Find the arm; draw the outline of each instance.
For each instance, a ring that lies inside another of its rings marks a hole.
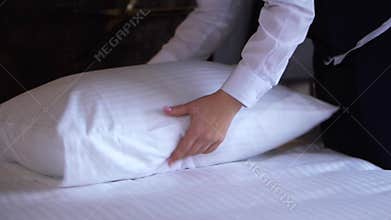
[[[230,30],[230,27],[240,4],[240,0],[197,0],[198,6],[185,20],[177,29],[173,38],[166,44],[162,48],[148,63],[157,63],[182,60],[195,59],[207,59],[217,48],[222,40]]]
[[[245,47],[242,53],[242,60],[230,77],[223,86],[222,90],[241,102],[244,106],[250,107],[256,103],[262,95],[278,83],[287,65],[290,58],[298,45],[303,42],[314,17],[314,0],[267,0],[261,12],[259,20],[259,27],[257,31],[251,38]]]
[[[173,107],[166,108],[165,111],[168,115],[177,117],[179,116],[190,115],[191,120],[189,128],[168,160],[169,164],[177,160],[193,155],[213,152],[224,139],[231,122],[236,114],[240,109],[242,104],[249,107],[255,104],[261,96],[278,83],[281,76],[286,67],[289,60],[297,46],[304,40],[310,25],[314,17],[314,4],[313,0],[267,0],[261,12],[258,31],[254,34],[245,47],[242,54],[243,59],[220,90],[211,95],[203,97],[186,104]]]

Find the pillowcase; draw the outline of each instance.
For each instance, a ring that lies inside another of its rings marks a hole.
[[[189,125],[189,117],[174,118],[163,115],[162,106],[182,104],[218,90],[233,70],[232,66],[203,62],[178,62],[161,64],[135,66],[82,73],[62,78],[20,95],[0,106],[0,135],[2,149],[10,147],[6,159],[16,162],[29,169],[48,176],[57,177],[56,184],[60,186],[75,186],[142,177],[172,170],[206,166],[245,159],[277,147],[303,134],[332,115],[336,108],[306,95],[299,94],[281,86],[277,86],[265,95],[255,107],[241,110],[233,121],[225,140],[216,151],[210,154],[193,156],[177,162],[172,167],[168,167],[166,161]]]

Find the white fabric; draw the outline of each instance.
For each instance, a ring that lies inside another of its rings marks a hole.
[[[303,220],[307,219],[328,220],[388,220],[391,215],[391,172],[380,169],[364,161],[344,156],[328,150],[310,150],[301,154],[307,146],[300,148],[270,153],[252,159],[248,162],[239,162],[162,174],[140,179],[102,184],[84,187],[55,189],[37,184],[36,180],[40,177],[11,164],[0,164],[0,219],[5,220],[83,220],[87,219],[102,220],[150,220],[154,219],[165,220],[179,219],[194,220],[204,219],[223,220],[257,220],[261,219],[276,220]]]
[[[242,53],[243,58],[228,80],[223,85],[222,89],[238,100],[247,107],[251,107],[269,90],[277,84],[288,63],[290,58],[298,45],[304,40],[310,25],[314,17],[314,0],[267,0],[261,11],[259,19],[259,27],[256,33],[250,39]],[[150,63],[159,63],[163,62],[193,59],[206,59],[219,45],[222,40],[231,30],[231,24],[238,14],[241,1],[235,0],[197,0],[199,7],[192,12],[188,17],[177,29],[175,36],[166,44],[162,47],[161,51],[152,58]]]
[[[340,65],[338,64],[342,63],[346,56],[350,54],[352,52],[360,48],[376,38],[387,31],[387,30],[391,28],[391,17],[380,26],[376,29],[362,38],[362,39],[357,42],[356,46],[345,53],[330,58],[323,63],[326,65],[327,65],[331,64],[335,66],[336,65]]]
[[[145,65],[90,72],[62,78],[19,96],[3,104],[0,119],[1,145],[11,147],[14,151],[10,158],[28,168],[50,176],[63,177],[58,184],[64,186],[83,185],[123,179],[142,177],[170,170],[199,167],[248,158],[276,147],[304,133],[329,117],[337,108],[313,98],[296,93],[282,87],[277,87],[264,96],[261,102],[252,108],[241,111],[234,120],[225,140],[219,148],[211,154],[191,157],[177,163],[170,169],[165,162],[188,127],[188,117],[176,118],[165,116],[162,111],[163,106],[181,104],[216,91],[226,79],[233,67],[205,62],[181,62],[154,65]]]

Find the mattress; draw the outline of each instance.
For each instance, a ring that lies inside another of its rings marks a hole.
[[[391,173],[362,160],[351,158],[321,147],[312,147],[308,149],[307,143],[295,142],[277,150],[243,161],[201,168],[161,174],[135,180],[130,180],[72,188],[53,188],[39,183],[40,178],[44,178],[15,165],[3,162],[0,165],[0,220],[13,220],[26,219],[32,220],[63,219],[82,220],[91,219],[97,220],[144,219],[254,219],[355,219],[391,220]]]

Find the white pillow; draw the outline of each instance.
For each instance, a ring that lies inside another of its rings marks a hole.
[[[261,153],[281,145],[306,132],[330,116],[337,108],[313,98],[293,92],[281,86],[276,87],[266,94],[255,107],[242,110],[234,119],[225,141],[215,152],[207,155],[199,155],[177,162],[171,169],[166,165],[166,160],[189,125],[189,117],[175,118],[165,116],[162,111],[163,106],[181,104],[217,91],[232,71],[234,67],[205,62],[181,62],[152,65],[143,65],[97,71],[74,75],[57,80],[30,91],[2,104],[0,108],[0,135],[2,148],[11,147],[7,158],[37,172],[58,178],[58,184],[62,186],[72,186],[90,184],[125,179],[142,177],[165,171],[205,166],[244,159]]]

